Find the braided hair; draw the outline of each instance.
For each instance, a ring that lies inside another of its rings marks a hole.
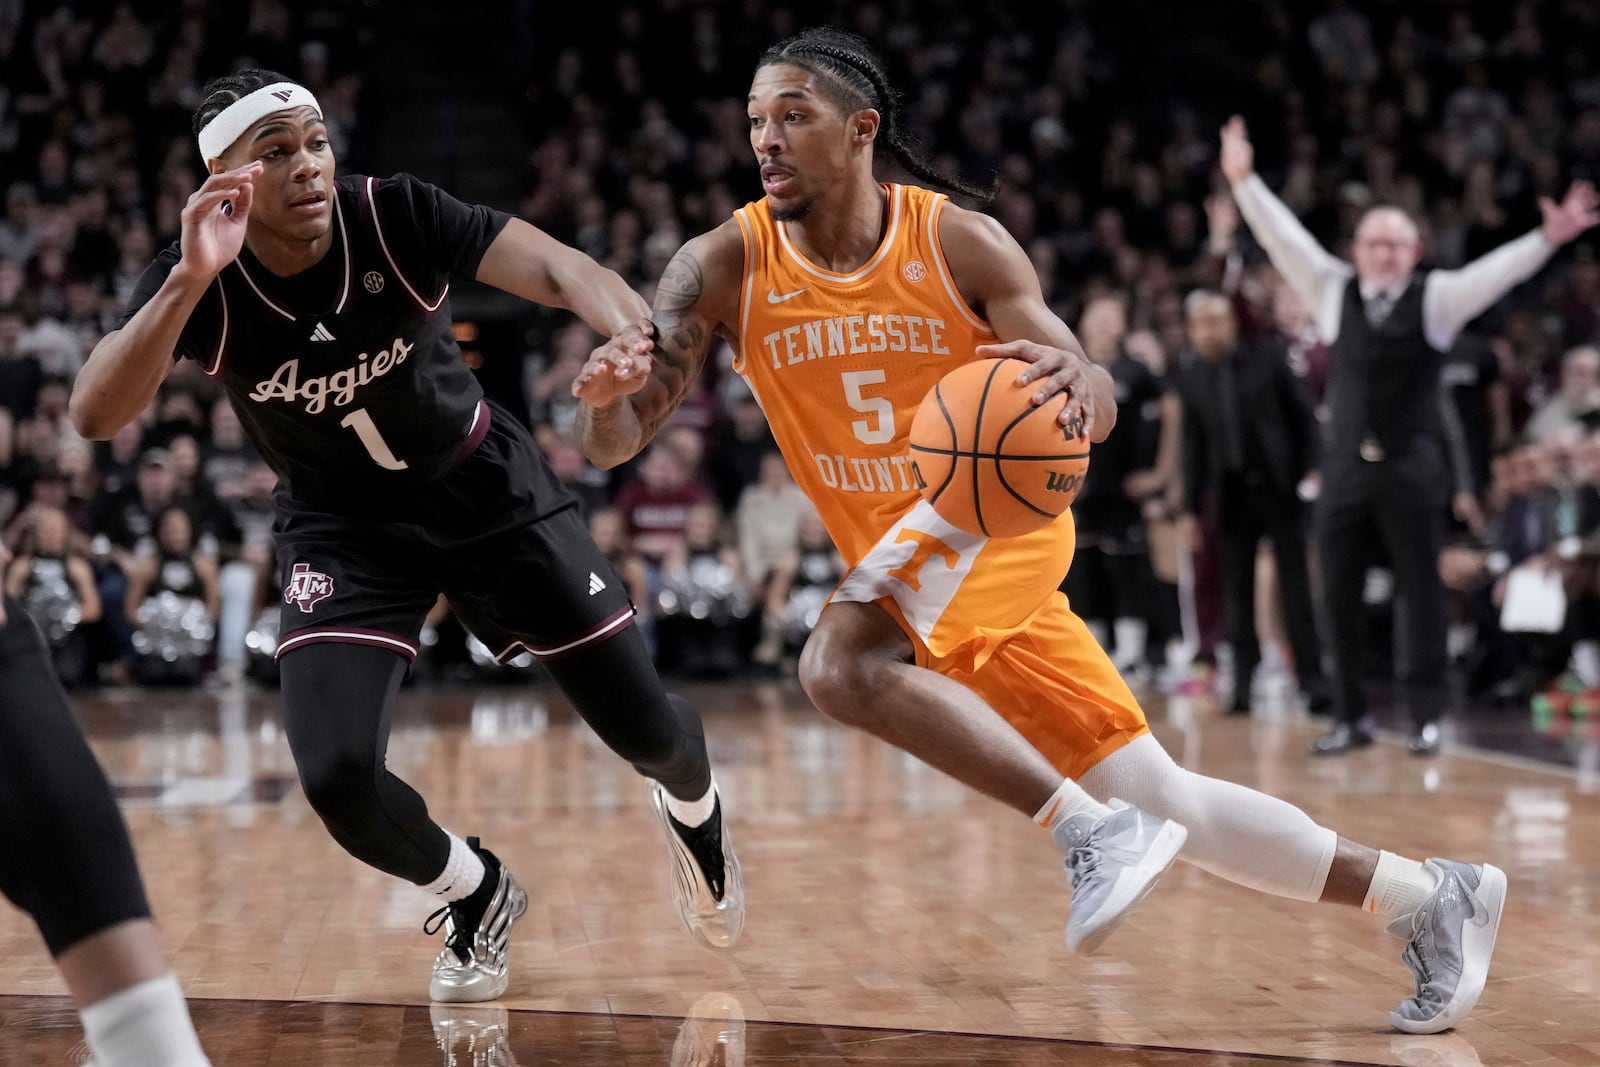
[[[800,67],[822,77],[833,102],[849,113],[871,107],[881,114],[879,142],[890,157],[919,181],[988,204],[999,187],[996,178],[986,187],[980,187],[957,176],[946,175],[935,168],[925,147],[906,129],[902,118],[900,95],[890,84],[882,62],[862,37],[831,27],[815,27],[801,31],[769,48],[761,57],[756,68],[782,64]]]
[[[298,83],[293,79],[273,71],[256,68],[249,68],[211,80],[203,89],[203,100],[192,117],[192,133],[197,135],[228,106],[247,95],[266,86],[282,82]]]

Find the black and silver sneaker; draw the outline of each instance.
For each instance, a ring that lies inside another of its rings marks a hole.
[[[479,894],[447,905],[430,916],[424,928],[426,933],[435,934],[442,925],[446,932],[445,947],[434,962],[430,991],[433,1002],[482,1002],[496,999],[504,993],[509,981],[508,957],[511,928],[527,909],[527,895],[505,866],[490,851],[480,848],[478,838],[467,838],[467,844],[485,860],[487,879],[496,879],[486,901],[478,903]]]
[[[711,949],[727,949],[739,939],[745,916],[743,876],[723,820],[719,794],[711,817],[701,826],[689,828],[676,820],[667,809],[665,789],[657,782],[649,782],[652,801],[666,835],[673,864],[673,896],[682,921],[697,941]]]

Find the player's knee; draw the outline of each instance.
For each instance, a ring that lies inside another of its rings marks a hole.
[[[832,639],[815,640],[815,636],[804,648],[798,666],[799,681],[806,694],[823,714],[846,725],[864,727],[871,716],[873,672],[869,663],[854,650],[842,647],[840,643]]]
[[[325,823],[331,826],[360,826],[379,804],[373,765],[345,753],[302,761],[299,769],[302,787],[311,807]]]

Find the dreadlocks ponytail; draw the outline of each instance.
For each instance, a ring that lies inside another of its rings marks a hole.
[[[799,66],[823,77],[836,102],[848,112],[870,107],[879,111],[881,118],[879,142],[887,154],[920,182],[988,204],[999,187],[995,178],[984,188],[958,177],[941,173],[930,160],[927,149],[903,127],[900,95],[889,83],[881,61],[862,38],[842,30],[820,27],[804,30],[768,49],[761,57],[757,68],[777,64]]]

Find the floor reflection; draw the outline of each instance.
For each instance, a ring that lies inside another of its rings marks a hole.
[[[507,1010],[499,1005],[391,1006],[198,1000],[191,1002],[195,1023],[215,1067],[293,1064],[297,1067],[602,1067],[1087,1067],[1358,1067],[1367,1061],[1279,1055],[1257,1055],[1120,1044],[905,1030],[747,1022],[739,999],[715,991],[698,998],[687,1018]],[[0,1063],[88,1064],[75,1016],[65,998],[0,997]],[[1454,1034],[1393,1038],[1391,1050],[1398,1063],[1412,1067],[1482,1067],[1471,1044]]]

